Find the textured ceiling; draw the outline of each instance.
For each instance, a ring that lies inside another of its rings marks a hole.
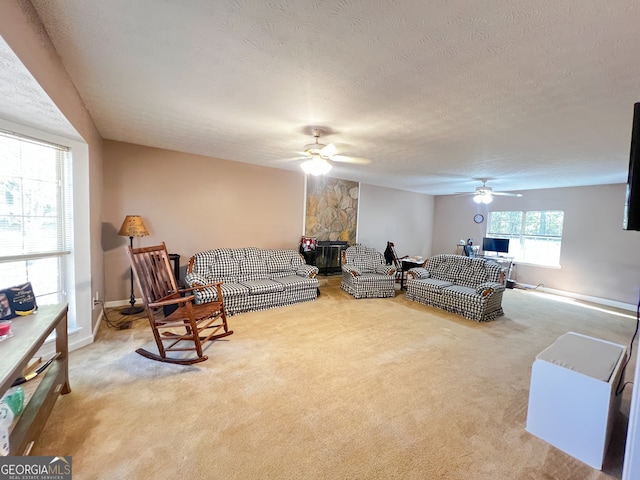
[[[81,139],[79,135],[20,61],[4,40],[0,36],[0,118],[12,122],[38,128],[47,132],[74,139]]]
[[[635,1],[569,0],[334,0],[235,0],[231,1],[115,0],[33,0],[34,6],[98,128],[104,138],[286,169],[299,169],[299,161],[290,160],[311,140],[310,127],[319,125],[332,133],[322,140],[336,144],[339,153],[371,159],[369,165],[335,163],[330,176],[433,195],[473,190],[483,176],[496,191],[626,182],[633,103],[640,100],[640,3]]]

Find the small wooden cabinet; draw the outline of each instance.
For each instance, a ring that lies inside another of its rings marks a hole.
[[[16,422],[10,435],[10,455],[28,455],[33,445],[43,428],[59,395],[70,393],[68,370],[67,304],[41,305],[36,313],[22,317],[18,317],[12,320],[12,328],[13,336],[0,342],[0,394],[4,394],[16,379],[22,377],[22,371],[36,354],[52,332],[56,333],[56,351],[59,355],[46,370],[36,390],[25,406],[24,410]]]

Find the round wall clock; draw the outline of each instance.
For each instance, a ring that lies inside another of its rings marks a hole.
[[[476,214],[474,217],[474,222],[479,224],[483,222],[484,220],[484,216],[481,214]]]

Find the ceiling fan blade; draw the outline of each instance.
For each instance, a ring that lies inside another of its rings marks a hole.
[[[371,160],[366,158],[340,155],[334,155],[330,157],[332,161],[364,165],[365,164],[370,164]]]
[[[491,192],[492,195],[507,196],[522,197],[522,194],[516,193],[498,192]]]
[[[322,148],[320,152],[323,156],[327,157],[331,157],[335,155],[336,153],[336,148],[334,144],[330,143]]]

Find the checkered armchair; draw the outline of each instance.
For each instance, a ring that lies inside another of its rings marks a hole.
[[[357,244],[348,248],[342,252],[342,275],[341,288],[356,298],[382,298],[395,296],[395,276],[396,268],[391,265],[386,265],[384,255],[372,248],[359,244]]]

